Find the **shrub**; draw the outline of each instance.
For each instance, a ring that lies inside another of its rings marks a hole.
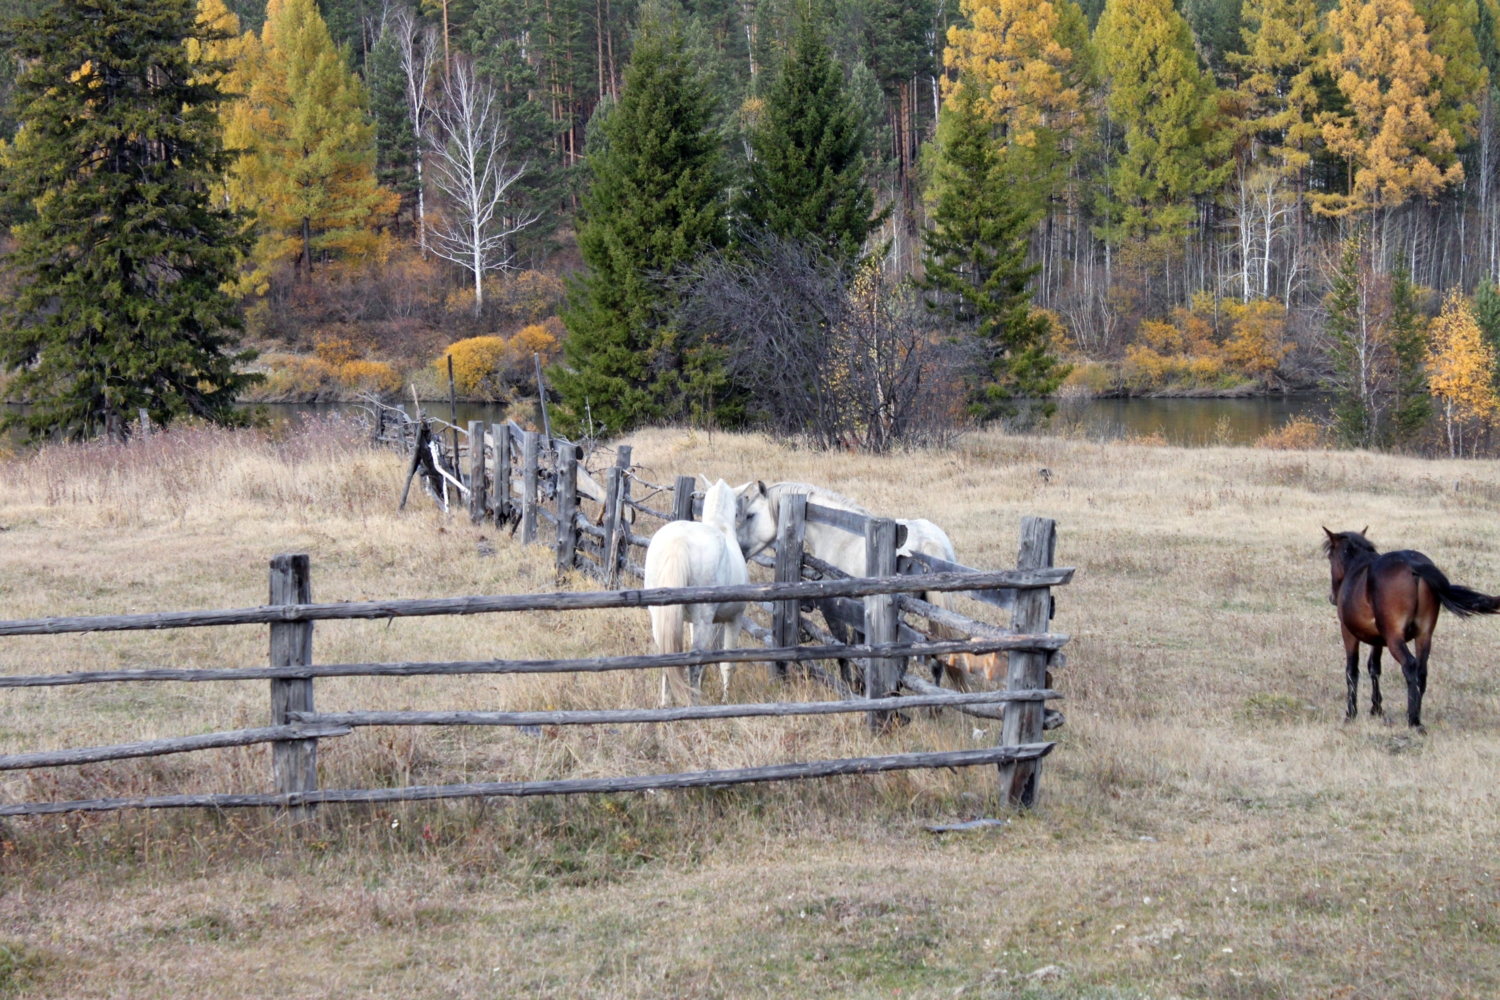
[[[390,394],[400,391],[402,384],[401,376],[393,366],[383,362],[359,359],[347,361],[338,368],[338,379],[344,388],[360,392],[380,394]]]
[[[1113,390],[1116,385],[1116,377],[1108,365],[1097,362],[1089,361],[1073,362],[1072,370],[1064,382],[1064,386],[1084,391],[1090,395],[1101,395]]]
[[[314,353],[318,359],[333,367],[337,368],[362,357],[365,352],[361,349],[350,338],[337,336],[320,336],[315,345]]]
[[[432,363],[442,375],[446,375],[448,357],[452,358],[455,387],[458,392],[466,396],[481,396],[492,399],[502,396],[504,391],[503,363],[506,359],[508,344],[505,338],[497,336],[480,336],[459,341],[453,344]]]
[[[245,396],[249,399],[264,401],[310,401],[324,395],[338,379],[338,369],[319,358],[297,357],[277,357],[269,360],[270,370],[264,382]]]
[[[1255,443],[1255,447],[1276,450],[1313,450],[1323,448],[1325,443],[1324,429],[1310,418],[1304,417],[1295,417],[1278,429],[1261,436]]]

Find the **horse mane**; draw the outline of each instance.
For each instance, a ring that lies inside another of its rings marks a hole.
[[[804,494],[815,500],[821,505],[873,517],[872,512],[851,498],[819,486],[802,482],[790,481],[773,483],[769,490],[776,492],[778,498],[781,493]]]
[[[736,521],[738,499],[733,489],[720,479],[705,491],[702,519],[704,523],[727,523],[732,531]]]
[[[1325,554],[1332,554],[1335,539],[1343,541],[1349,549],[1351,554],[1361,554],[1378,555],[1378,550],[1362,533],[1350,531],[1336,533],[1326,537],[1322,544],[1322,549]]]

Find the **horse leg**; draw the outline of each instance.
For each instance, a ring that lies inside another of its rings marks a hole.
[[[1422,696],[1422,691],[1419,681],[1419,666],[1417,658],[1411,653],[1398,631],[1386,637],[1386,646],[1394,657],[1400,662],[1407,685],[1408,705],[1407,716],[1409,727],[1421,729],[1420,717]]]
[[[718,648],[728,650],[737,649],[745,615],[741,614],[721,626],[722,632],[722,639]],[[728,704],[730,683],[735,666],[733,662],[720,662],[719,667],[723,692],[723,701]]]
[[[1346,721],[1353,721],[1357,716],[1357,689],[1359,677],[1358,665],[1359,647],[1358,640],[1346,629],[1343,634],[1346,657],[1346,676],[1347,688]]]
[[[1382,699],[1380,687],[1382,646],[1374,645],[1368,660],[1368,671],[1372,689],[1370,715],[1374,717],[1383,716]]]
[[[1417,662],[1418,688],[1420,693],[1425,697],[1428,661],[1431,649],[1431,633],[1424,635],[1419,634],[1415,641]]]

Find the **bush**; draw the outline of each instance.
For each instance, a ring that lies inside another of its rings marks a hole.
[[[326,395],[338,378],[338,369],[317,357],[283,357],[269,360],[270,371],[262,384],[246,396],[251,399],[265,401],[310,401]]]
[[[1325,447],[1325,436],[1324,429],[1310,418],[1304,417],[1295,417],[1277,430],[1261,436],[1255,443],[1255,447],[1276,450],[1315,450]]]
[[[358,359],[345,362],[338,368],[338,380],[344,388],[362,393],[391,394],[398,392],[402,385],[402,378],[395,368],[385,362]]]
[[[481,396],[488,399],[500,398],[504,393],[503,364],[506,357],[508,344],[505,338],[497,336],[480,336],[457,341],[432,363],[441,375],[446,375],[448,358],[452,357],[454,382],[457,392],[466,396]]]

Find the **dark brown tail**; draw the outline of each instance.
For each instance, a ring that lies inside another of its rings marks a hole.
[[[1486,595],[1466,587],[1451,583],[1438,568],[1430,563],[1419,563],[1412,566],[1413,572],[1432,587],[1444,607],[1455,615],[1465,618],[1475,614],[1500,614],[1500,597]]]

